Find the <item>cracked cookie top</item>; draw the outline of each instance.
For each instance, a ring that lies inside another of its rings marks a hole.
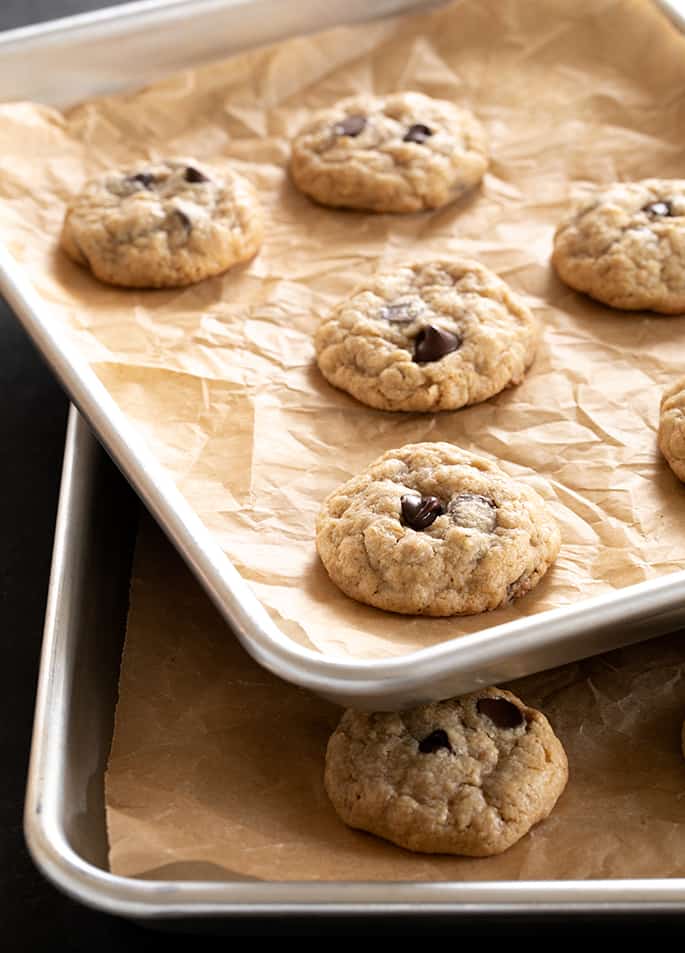
[[[570,216],[559,225],[555,234],[552,261],[561,279],[571,287],[615,308],[634,310],[644,309],[669,314],[685,313],[685,180],[649,179],[638,182],[616,183],[598,190],[576,207]]]
[[[339,816],[350,826],[371,832],[413,851],[485,856],[500,853],[520,839],[533,825],[549,815],[566,784],[568,773],[566,754],[545,716],[503,689],[490,688],[465,696],[430,704],[400,713],[366,713],[348,710],[328,742],[325,771],[325,788]]]
[[[665,390],[661,402],[658,435],[658,442],[660,449],[672,470],[680,480],[685,482],[685,378],[682,378]]]
[[[90,268],[94,275],[104,282],[129,287],[172,287],[183,286],[220,273],[235,264],[253,256],[261,243],[263,231],[262,213],[254,190],[250,183],[227,167],[210,168],[190,158],[156,162],[141,162],[125,169],[110,171],[90,181],[68,207],[60,240],[62,248],[75,261]]]
[[[322,322],[314,337],[318,365],[329,382],[370,406],[384,410],[407,411],[451,410],[487,399],[507,387],[520,383],[534,358],[539,332],[538,322],[522,300],[493,272],[473,260],[426,261],[372,276]]]
[[[494,463],[447,443],[420,443],[390,451],[328,496],[317,520],[317,551],[332,581],[349,597],[376,607],[400,613],[439,616],[472,614],[496,608],[532,590],[557,556],[560,546],[560,532],[541,495],[526,485],[511,478]]]
[[[332,107],[317,112],[294,139],[292,146],[291,173],[295,183],[301,191],[325,205],[381,212],[411,212],[441,207],[479,183],[487,167],[487,151],[485,135],[479,123],[469,111],[444,100],[438,100],[417,92],[402,92],[380,97],[362,95],[343,100]]]

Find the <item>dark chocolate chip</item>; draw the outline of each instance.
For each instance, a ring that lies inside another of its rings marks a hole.
[[[209,178],[200,171],[192,166],[188,166],[185,170],[184,177],[185,181],[191,183],[197,183],[208,182]]]
[[[188,215],[179,209],[175,209],[174,212],[183,227],[186,231],[190,232],[192,228],[192,224],[191,220]]]
[[[477,709],[480,714],[486,716],[494,723],[496,727],[504,729],[513,729],[525,723],[525,717],[522,711],[514,704],[505,698],[501,697],[485,697],[480,699],[477,703]]]
[[[356,137],[362,132],[366,125],[367,121],[366,117],[362,115],[352,115],[347,117],[333,126],[333,131],[336,135],[341,136]]]
[[[418,313],[416,307],[409,303],[398,303],[398,304],[383,306],[379,311],[378,316],[392,323],[410,323],[416,318]]]
[[[145,189],[149,189],[155,182],[155,178],[153,174],[144,172],[127,177],[129,181],[142,185]]]
[[[442,729],[436,729],[418,743],[419,752],[424,753],[433,753],[441,749],[445,748],[451,752],[452,748],[447,733]]]
[[[444,330],[433,325],[426,325],[417,335],[415,339],[413,360],[418,363],[426,363],[436,361],[450,353],[459,349],[462,343],[462,338],[458,335]]]
[[[426,141],[426,139],[433,135],[433,131],[427,126],[423,124],[412,124],[403,138],[403,141],[421,144]]]
[[[652,215],[664,217],[672,216],[673,212],[671,203],[667,201],[656,201],[645,206],[642,210]]]
[[[401,497],[402,516],[404,524],[415,530],[420,531],[428,528],[444,511],[441,503],[435,496],[421,496],[413,494],[409,494]]]

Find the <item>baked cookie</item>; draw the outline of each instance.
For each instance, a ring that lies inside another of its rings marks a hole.
[[[318,365],[329,382],[371,407],[396,411],[428,411],[451,410],[489,398],[506,387],[520,383],[535,354],[539,330],[537,320],[519,297],[489,269],[470,260],[420,262],[373,276],[337,306],[316,332],[315,346]]]
[[[661,400],[658,436],[658,444],[661,451],[674,473],[680,480],[685,482],[685,377],[665,390]]]
[[[324,205],[382,212],[412,212],[440,207],[454,200],[481,180],[488,163],[485,133],[475,117],[467,110],[447,101],[437,100],[417,92],[402,92],[380,97],[362,95],[346,99],[315,114],[292,142],[291,172],[294,182],[301,191]]]
[[[510,477],[494,463],[447,443],[420,443],[389,451],[326,498],[317,522],[316,541],[319,555],[332,581],[347,595],[363,603],[398,613],[437,616],[474,614],[499,607],[533,589],[559,553],[560,532],[543,499],[532,488]]]
[[[88,266],[96,277],[107,283],[129,287],[181,287],[220,273],[255,254],[261,244],[263,232],[263,216],[254,190],[250,183],[229,168],[210,168],[192,160],[140,161],[124,170],[110,171],[90,181],[68,207],[60,239],[61,247],[77,263]]]
[[[325,773],[325,788],[339,816],[347,825],[373,833],[412,851],[485,856],[501,853],[520,839],[532,826],[549,815],[567,783],[568,769],[565,751],[544,715],[502,689],[490,688],[465,696],[423,706],[400,713],[365,713],[347,710],[327,746]]]
[[[634,310],[646,309],[668,314],[685,313],[685,180],[648,179],[638,182],[613,184],[598,190],[578,206],[568,218],[559,225],[555,234],[552,261],[561,279],[573,288],[615,308]]]

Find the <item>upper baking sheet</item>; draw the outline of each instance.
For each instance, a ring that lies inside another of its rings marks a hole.
[[[682,488],[656,453],[655,436],[660,390],[682,367],[685,319],[614,313],[570,292],[557,281],[547,265],[553,230],[575,191],[595,182],[681,174],[685,139],[685,40],[646,0],[566,1],[468,0],[436,12],[289,41],[161,81],[143,92],[85,103],[63,114],[46,107],[15,103],[0,107],[0,236],[49,309],[56,336],[79,367],[87,362],[283,630],[302,645],[336,655],[373,658],[402,653],[685,567],[682,527],[674,515],[682,505]],[[338,593],[316,560],[312,526],[323,496],[386,449],[423,439],[444,439],[493,455],[547,496],[562,527],[563,547],[559,562],[538,589],[512,608],[465,620],[429,620],[391,616],[355,603]],[[469,255],[492,267],[526,298],[545,324],[544,343],[524,385],[482,405],[444,415],[391,415],[370,410],[328,387],[313,367],[311,333],[325,310],[377,266],[437,255]],[[213,161],[228,158],[256,184],[267,213],[266,245],[249,266],[183,291],[122,291],[101,285],[54,250],[66,202],[88,176],[114,164],[172,153]],[[442,212],[399,217],[352,214],[317,208],[294,190],[287,177],[288,140],[314,108],[353,93],[411,88],[469,105],[489,129],[493,161],[481,191]]]

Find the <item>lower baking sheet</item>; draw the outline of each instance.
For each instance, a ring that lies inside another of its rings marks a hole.
[[[464,0],[437,12],[294,40],[169,78],[141,92],[85,103],[66,112],[24,103],[0,106],[0,237],[42,298],[57,341],[78,365],[93,367],[155,459],[159,461],[285,632],[301,644],[332,655],[372,658],[395,655],[685,568],[681,487],[657,453],[655,437],[661,388],[681,370],[685,319],[619,314],[568,291],[553,276],[548,261],[553,229],[577,189],[619,178],[681,175],[685,130],[685,40],[647,0],[544,0]],[[323,496],[383,451],[407,442],[442,438],[503,459],[508,470],[543,490],[562,526],[561,559],[536,590],[511,608],[468,620],[399,618],[353,603],[331,584],[314,553],[313,526]],[[322,315],[365,274],[411,257],[466,255],[481,259],[526,296],[546,327],[540,353],[524,384],[492,400],[456,413],[426,416],[376,413],[328,386],[313,366],[312,333]],[[88,176],[112,165],[171,152],[229,161],[257,184],[267,214],[266,245],[250,266],[180,291],[142,292],[105,288],[55,250],[65,204]],[[411,88],[470,105],[489,131],[493,161],[480,192],[434,214],[397,217],[349,214],[316,207],[295,191],[287,175],[288,142],[312,109],[348,94]]]
[[[552,816],[499,858],[472,859],[415,855],[363,833],[348,830],[337,818],[324,792],[322,778],[325,745],[341,710],[307,692],[282,682],[259,667],[227,633],[223,622],[159,530],[148,518],[139,534],[113,744],[105,785],[111,870],[124,876],[189,880],[313,880],[458,881],[676,877],[685,874],[685,767],[679,735],[685,711],[685,669],[682,632],[520,680],[507,686],[548,715],[569,756],[570,781]]]

